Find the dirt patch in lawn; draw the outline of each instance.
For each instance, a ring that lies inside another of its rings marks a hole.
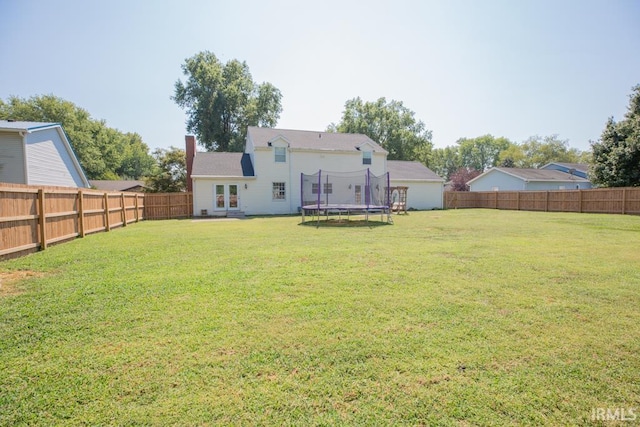
[[[40,273],[28,270],[18,270],[16,271],[0,271],[0,298],[5,297],[19,295],[24,293],[24,289],[19,285],[21,281],[31,277],[38,277],[43,275]]]

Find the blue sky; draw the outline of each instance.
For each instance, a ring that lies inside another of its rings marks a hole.
[[[589,141],[598,139],[608,117],[623,118],[633,86],[640,84],[640,2],[636,0],[548,0],[336,1],[191,1],[116,0],[102,1],[72,0],[0,0],[0,98],[52,94],[69,100],[121,131],[139,133],[151,148],[184,145],[186,115],[171,99],[184,59],[207,49],[224,61],[235,59],[246,61],[256,82],[269,81],[283,92],[283,111],[277,127],[290,129],[323,130],[331,123],[339,121],[346,101],[357,96],[371,102],[380,97],[402,101],[432,132],[435,147],[453,145],[458,138],[492,134],[520,142],[533,135],[558,135],[580,150],[589,149]]]

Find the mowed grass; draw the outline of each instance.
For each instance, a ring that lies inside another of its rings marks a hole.
[[[628,216],[472,210],[450,210],[394,215],[395,225],[371,227],[314,227],[299,225],[299,217],[256,218],[239,221],[150,221],[76,240],[24,258],[0,263],[0,273],[29,276],[10,284],[11,292],[0,293],[0,425],[169,425],[579,425],[592,422],[594,407],[640,411],[640,217]]]

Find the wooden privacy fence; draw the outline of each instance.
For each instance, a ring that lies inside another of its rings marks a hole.
[[[590,213],[628,214],[640,214],[640,187],[626,187],[624,188],[611,188],[579,190],[525,191],[454,192],[444,192],[444,199],[445,209],[467,208],[486,208],[512,210]]]
[[[186,193],[145,193],[145,220],[160,220],[169,219],[188,218],[192,217],[193,211],[193,197],[191,192]]]
[[[56,187],[38,187],[1,183],[0,188],[0,258],[16,253],[46,249],[49,244],[84,236],[90,233],[106,231],[142,220],[144,216],[144,205],[145,195],[140,193],[112,192]]]

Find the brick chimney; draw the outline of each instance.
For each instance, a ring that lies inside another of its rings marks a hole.
[[[186,135],[185,137],[186,151],[186,169],[187,174],[186,178],[187,192],[192,192],[193,191],[191,178],[193,165],[193,161],[196,155],[196,143],[195,136],[191,135]]]

